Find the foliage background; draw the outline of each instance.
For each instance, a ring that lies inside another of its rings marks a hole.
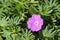
[[[60,1],[58,0],[0,0],[0,40],[60,40]],[[41,15],[44,20],[44,24],[42,28],[43,29],[37,32],[33,32],[27,28],[27,22],[28,18],[32,16],[32,14],[37,14]]]

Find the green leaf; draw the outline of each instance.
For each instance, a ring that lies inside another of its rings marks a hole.
[[[60,38],[57,39],[60,40]]]
[[[0,40],[3,40],[1,36],[0,35]]]
[[[53,27],[52,29],[48,30],[48,26],[46,26],[46,28],[42,31],[44,37],[49,37],[49,38],[53,38],[55,34],[56,31],[53,31],[54,29]],[[52,31],[53,31],[53,32]]]
[[[1,36],[5,37],[10,36],[10,35],[12,33],[7,30],[3,30],[3,35]]]
[[[21,21],[19,17],[16,17],[14,18],[9,19],[9,23],[12,27],[12,25],[15,26],[16,26],[21,23],[19,22]]]
[[[6,39],[7,40],[12,40],[12,37],[11,36],[7,36]]]
[[[1,18],[0,19],[0,26],[5,27],[3,26],[8,26],[8,21],[6,21],[10,18],[8,16],[7,18],[5,17]]]
[[[19,2],[19,0],[14,0],[15,2]]]
[[[31,6],[30,5],[29,11],[32,13],[38,13],[38,11],[35,7]]]
[[[29,32],[26,28],[26,31],[22,31],[24,32],[20,35],[22,35],[21,38],[23,40],[34,40],[35,38],[33,34],[32,34],[30,30]]]

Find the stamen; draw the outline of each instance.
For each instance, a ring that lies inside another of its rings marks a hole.
[[[37,26],[39,24],[38,21],[35,21],[34,24],[35,25]]]

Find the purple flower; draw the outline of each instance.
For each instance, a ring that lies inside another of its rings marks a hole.
[[[31,18],[29,18],[27,23],[28,27],[28,29],[31,29],[31,31],[34,31],[32,32],[37,31],[41,30],[43,24],[43,20],[40,15],[36,14],[33,14]]]

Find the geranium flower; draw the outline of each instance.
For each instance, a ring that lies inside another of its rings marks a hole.
[[[37,31],[41,30],[43,24],[43,20],[40,15],[36,14],[33,14],[31,18],[29,18],[27,22],[28,28],[29,29],[31,29],[31,31],[34,31],[32,32]]]

